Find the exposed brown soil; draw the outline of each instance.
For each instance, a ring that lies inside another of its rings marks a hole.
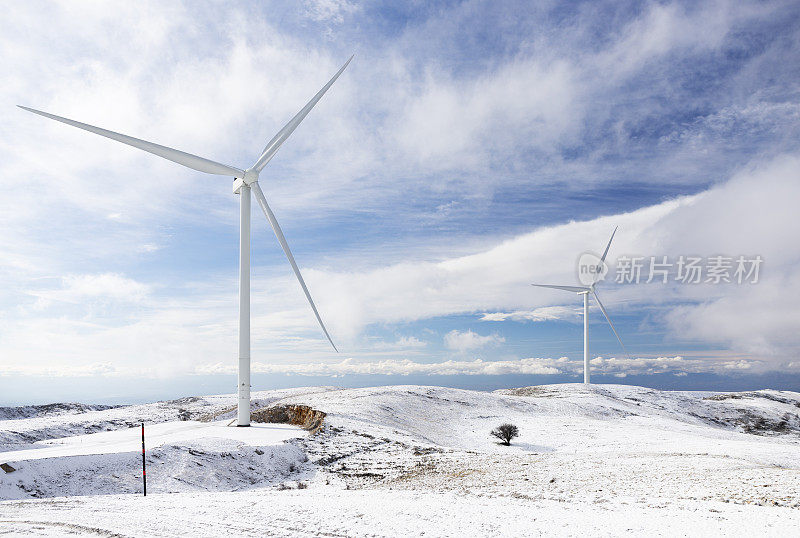
[[[319,430],[322,426],[326,414],[322,412],[305,405],[293,404],[287,405],[277,405],[257,410],[251,413],[251,421],[265,423],[286,423],[300,426],[305,429],[313,433]]]
[[[262,423],[280,423],[297,425],[315,434],[322,426],[326,413],[314,409],[309,406],[300,404],[291,404],[281,405],[277,404],[268,407],[260,408],[251,411],[251,422]],[[236,412],[237,406],[232,406],[214,413],[207,414],[196,420],[203,422],[208,422],[217,420],[222,416],[229,415]]]

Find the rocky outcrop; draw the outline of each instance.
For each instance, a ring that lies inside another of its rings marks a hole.
[[[319,430],[322,426],[326,414],[322,412],[305,405],[295,404],[288,404],[286,405],[275,405],[252,412],[251,417],[251,422],[272,423],[284,423],[297,425],[313,433]]]

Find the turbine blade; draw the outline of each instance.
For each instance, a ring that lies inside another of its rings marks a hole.
[[[630,356],[614,326],[607,313],[595,290],[591,289],[592,292],[602,312],[613,331],[626,355],[629,359]]]
[[[534,284],[530,284],[533,286],[548,288],[557,289],[571,292],[580,293],[585,292],[590,290],[590,287],[574,286],[566,286],[550,285]]]
[[[332,340],[320,316],[308,289],[292,254],[282,231],[273,213],[270,208],[264,195],[257,182],[250,184],[251,189],[269,222],[302,288],[319,324],[328,340],[338,354],[338,350]]]
[[[100,135],[137,148],[198,171],[217,175],[237,177],[243,177],[244,173],[242,170],[178,150],[118,133],[27,107],[18,105],[21,109]]]
[[[273,137],[266,146],[257,161],[252,167],[256,172],[260,172],[272,158],[282,145],[299,125],[312,109],[338,78],[354,57],[352,55],[340,69],[320,91]]]
[[[616,226],[609,241],[601,258],[601,261],[605,262],[604,261],[608,252],[611,243],[616,232],[618,228]]]

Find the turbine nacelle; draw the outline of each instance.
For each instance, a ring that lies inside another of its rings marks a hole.
[[[233,194],[240,194],[241,187],[244,185],[249,186],[258,181],[259,177],[259,172],[251,168],[244,171],[243,177],[235,177],[233,184]]]

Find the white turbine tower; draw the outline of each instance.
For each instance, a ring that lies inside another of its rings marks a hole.
[[[532,284],[533,286],[557,289],[576,293],[583,296],[584,332],[584,384],[590,384],[590,378],[589,355],[588,344],[588,297],[590,293],[594,296],[598,305],[627,356],[627,351],[622,341],[597,294],[595,287],[599,280],[595,278],[590,286],[567,286],[536,284]],[[615,228],[603,254],[600,259],[600,263],[595,268],[595,274],[602,275],[604,261],[608,252],[609,248],[617,229]]]
[[[240,279],[239,312],[238,426],[250,426],[250,242],[251,190],[255,196],[271,226],[296,276],[322,330],[334,349],[338,352],[319,314],[280,227],[258,183],[259,175],[281,146],[333,84],[352,60],[352,56],[318,93],[270,140],[253,166],[243,170],[171,148],[26,107],[20,106],[24,110],[100,135],[137,148],[198,171],[216,175],[234,177],[233,192],[240,195],[240,256],[239,275]]]

